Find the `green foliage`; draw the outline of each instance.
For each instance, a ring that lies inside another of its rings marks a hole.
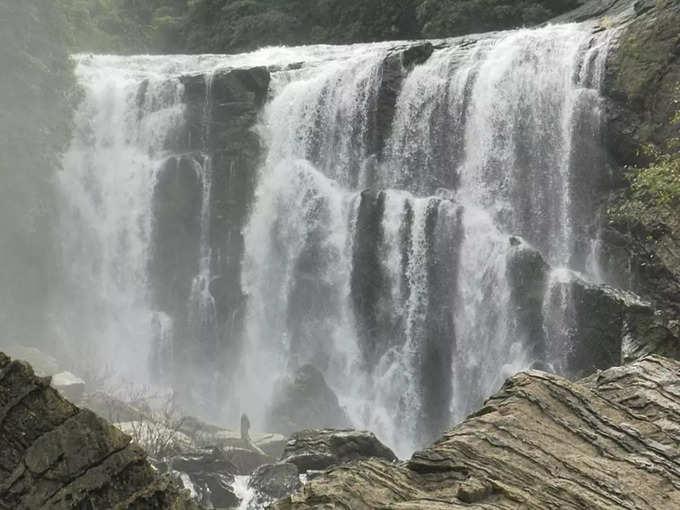
[[[189,7],[189,0],[69,0],[65,10],[75,36],[74,48],[78,51],[84,51],[104,53],[135,53],[173,51],[181,39],[180,30]]]
[[[337,0],[322,0],[315,2],[308,0],[197,0],[190,8],[184,27],[187,49],[196,52],[231,52],[248,50],[267,45],[287,45],[313,43],[342,43],[410,38],[418,36],[415,18],[415,0],[346,0],[342,2]]]
[[[423,0],[418,7],[417,14],[422,37],[445,37],[474,32],[483,32],[539,23],[574,8],[580,4],[577,0],[522,0],[517,1],[501,0]]]
[[[290,44],[367,42],[371,41],[431,37],[447,37],[482,31],[502,29],[541,22],[579,5],[578,0],[428,0],[296,0],[196,0],[190,7],[183,32],[188,50],[195,51],[230,52],[247,50],[264,45]]]
[[[657,206],[664,207],[671,207],[680,204],[680,150],[680,139],[674,138],[667,143],[665,149],[661,150],[653,145],[649,145],[644,148],[645,155],[651,159],[651,164],[645,168],[639,169],[633,169],[632,188],[633,192],[648,194]]]
[[[136,52],[238,52],[268,45],[287,45],[321,43],[345,43],[430,37],[448,37],[473,32],[502,29],[541,22],[578,5],[577,0],[388,0],[79,0],[70,0],[69,17],[77,35],[77,48],[83,51],[127,53]]]
[[[616,220],[629,220],[650,214],[666,215],[675,211],[680,204],[680,137],[674,137],[667,140],[662,147],[652,144],[647,144],[641,148],[639,156],[649,162],[645,167],[631,166],[626,168],[626,176],[630,183],[630,192],[626,198],[608,210],[609,218]],[[680,127],[680,83],[675,88],[675,95],[671,101],[671,111],[675,110],[670,121],[671,125]]]

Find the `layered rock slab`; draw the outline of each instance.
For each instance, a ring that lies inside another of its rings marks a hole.
[[[373,459],[334,467],[292,496],[274,505],[277,510],[324,508],[379,509],[528,508],[651,509],[680,508],[680,382],[680,362],[652,356],[627,366],[614,368],[596,374],[579,383],[538,371],[521,373],[509,379],[500,391],[486,402],[484,407],[429,448],[417,453],[407,463],[395,464]]]
[[[49,378],[38,378],[27,363],[12,360],[0,352],[0,509],[25,510],[40,509],[103,508],[192,510],[200,508],[178,486],[167,478],[158,476],[148,462],[142,449],[131,443],[129,437],[88,410],[80,409],[62,398],[50,384]]]

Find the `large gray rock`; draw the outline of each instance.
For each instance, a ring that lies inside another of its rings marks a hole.
[[[299,492],[273,505],[275,510],[346,508],[356,510],[379,509],[404,510],[585,508],[602,510],[615,508],[659,510],[680,508],[680,387],[677,381],[680,362],[653,356],[630,365],[605,371],[580,383],[537,371],[515,375],[474,415],[447,433],[431,447],[415,454],[409,462],[398,464],[372,459],[335,467],[310,482]]]
[[[255,491],[256,495],[249,508],[263,508],[270,503],[288,496],[293,493],[302,485],[300,479],[298,469],[294,464],[286,463],[277,463],[279,464],[264,465],[257,469],[250,479],[248,484],[249,488]]]
[[[282,458],[282,462],[293,464],[298,468],[301,473],[312,470],[324,470],[332,466],[359,459],[376,458],[392,462],[398,460],[393,452],[379,441],[373,433],[348,429],[344,430],[336,429],[322,429],[318,430],[304,430],[293,435],[287,445]]]
[[[187,455],[180,455],[168,458],[154,464],[163,472],[170,473],[194,493],[196,498],[200,503],[208,508],[232,508],[237,506],[240,501],[233,490],[234,476],[238,471],[221,449],[216,448],[208,451],[197,451]]]
[[[0,507],[17,510],[91,508],[165,509],[177,510],[198,509],[197,505],[169,478],[159,476],[147,461],[143,449],[130,442],[129,437],[87,409],[80,409],[64,399],[50,386],[48,378],[38,378],[27,363],[11,360],[0,352]]]
[[[345,411],[340,405],[336,395],[326,382],[322,373],[312,365],[305,365],[297,371],[294,378],[281,381],[277,391],[272,398],[272,404],[268,411],[267,429],[283,434],[288,435],[300,430],[311,428],[338,427],[346,427],[352,425]]]
[[[680,359],[680,340],[677,329],[672,322],[665,319],[663,314],[655,309],[653,305],[632,293],[604,285],[593,285],[575,277],[562,284],[569,298],[567,312],[576,325],[568,331],[566,343],[563,347],[563,355],[561,373],[573,378],[584,377],[598,370],[604,369],[637,359],[648,354],[656,353],[674,358]]]

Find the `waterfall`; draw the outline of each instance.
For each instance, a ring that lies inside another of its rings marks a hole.
[[[230,420],[246,411],[256,423],[263,423],[268,402],[281,377],[308,363],[322,371],[356,426],[371,429],[403,456],[434,439],[449,425],[464,418],[508,376],[535,363],[560,365],[569,318],[567,293],[559,285],[566,268],[599,278],[597,255],[596,185],[605,163],[600,137],[601,82],[609,37],[584,23],[505,32],[441,41],[274,48],[236,56],[78,57],[78,76],[86,94],[77,116],[77,129],[62,172],[64,253],[72,299],[60,306],[74,350],[88,344],[99,360],[108,360],[142,378],[192,386],[189,400],[224,409],[213,415]],[[242,243],[240,270],[224,275],[217,269],[225,255],[216,245],[215,203],[225,191],[222,167],[211,126],[230,121],[210,117],[228,100],[214,101],[219,89],[216,73],[267,65],[270,78],[267,99],[247,132],[256,131],[262,145],[252,194],[240,208]],[[221,320],[213,284],[227,277],[243,294],[243,322]],[[168,218],[181,218],[185,228],[167,248]],[[200,96],[200,114],[192,111],[190,95]],[[166,267],[176,268],[179,276],[170,279]],[[87,310],[74,327],[76,310]],[[546,262],[557,271],[544,276]],[[189,284],[177,284],[186,272]],[[203,77],[199,88],[191,77]]]

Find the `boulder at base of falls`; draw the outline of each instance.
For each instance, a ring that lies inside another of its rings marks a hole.
[[[627,366],[612,368],[576,383],[558,376],[536,371],[521,373],[509,379],[500,391],[489,399],[479,411],[447,433],[431,447],[414,454],[409,462],[394,464],[378,459],[364,460],[334,467],[307,484],[298,492],[272,505],[275,510],[338,508],[407,510],[553,508],[578,508],[599,509],[628,508],[656,510],[680,508],[680,386],[678,382],[680,362],[657,356],[650,356]]]
[[[657,311],[652,305],[634,294],[604,285],[593,285],[574,277],[564,284],[569,294],[568,313],[573,317],[576,325],[569,333],[569,348],[565,349],[566,357],[563,373],[573,378],[579,378],[591,374],[599,369],[604,369],[637,359],[649,354],[658,354],[680,360],[680,327],[672,321],[666,320],[661,312]]]
[[[382,459],[388,462],[393,462],[398,459],[393,452],[379,441],[373,433],[348,429],[323,429],[319,430],[306,430],[293,434],[286,447],[281,462],[295,464],[301,473],[312,470],[324,470],[332,466],[360,459],[375,458]]]
[[[315,428],[336,427],[350,427],[351,423],[344,409],[340,406],[337,396],[328,385],[322,373],[312,365],[305,365],[298,370],[294,378],[281,381],[278,385],[278,390],[272,398],[272,404],[268,411],[268,429],[282,434],[289,435],[299,430]]]
[[[248,487],[255,492],[256,496],[251,503],[251,508],[263,508],[268,504],[288,496],[296,491],[301,485],[298,468],[294,464],[288,463],[279,463],[277,464],[264,465],[257,469],[248,482]]]
[[[143,450],[131,442],[130,437],[86,409],[80,409],[66,400],[51,386],[48,378],[38,378],[26,362],[14,361],[0,352],[0,507],[16,510],[90,508],[120,508],[146,510],[172,510],[199,509],[197,505],[171,478],[160,476],[150,465]]]
[[[183,417],[178,429],[191,438],[197,446],[202,448],[215,446],[226,448],[242,448],[258,450],[267,456],[276,459],[281,457],[287,442],[287,437],[281,434],[273,433],[250,433],[250,445],[244,442],[239,431],[227,429],[203,422],[195,417]]]
[[[218,448],[209,450],[192,452],[191,454],[173,456],[163,460],[154,462],[155,467],[162,472],[171,474],[191,492],[195,499],[208,508],[232,508],[238,506],[240,500],[233,491],[234,475],[239,471],[230,461],[224,451]]]

